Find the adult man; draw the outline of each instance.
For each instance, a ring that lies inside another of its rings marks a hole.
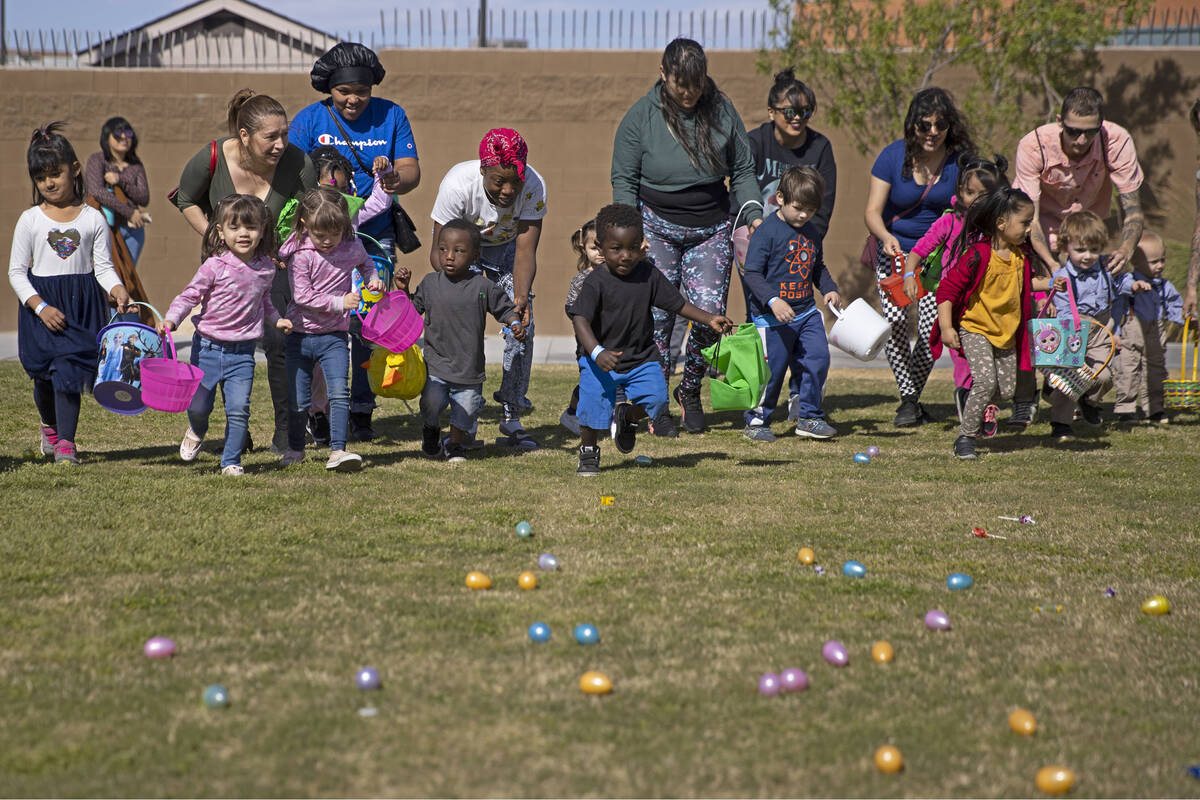
[[[1200,168],[1196,174],[1196,215],[1192,237],[1189,264],[1187,275],[1183,313],[1184,317],[1195,317],[1197,309],[1197,285],[1200,280]],[[1200,100],[1197,100],[1190,109],[1189,119],[1196,133],[1200,145]]]

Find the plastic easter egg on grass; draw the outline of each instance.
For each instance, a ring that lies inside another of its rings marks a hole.
[[[864,453],[855,453],[853,457],[854,462],[858,464],[866,464],[870,463],[870,457]]]
[[[758,693],[768,696],[773,696],[778,695],[782,688],[780,678],[778,674],[768,672],[763,674],[758,681]]]
[[[801,564],[808,565],[812,565],[815,560],[815,554],[813,550],[805,546],[798,551],[798,559]]]
[[[652,463],[652,458],[646,455],[639,455],[634,458],[636,464],[640,466],[650,466]]]
[[[1009,715],[1008,720],[1009,725],[1012,731],[1019,734],[1027,736],[1033,735],[1036,731],[1037,727],[1036,719],[1032,713],[1024,709],[1016,709]]]
[[[931,630],[949,630],[951,626],[948,616],[945,612],[939,609],[929,610],[925,616],[924,621],[927,628]]]
[[[969,588],[973,585],[973,580],[970,576],[963,573],[953,573],[948,576],[946,581],[947,587],[951,590],[961,590]]]
[[[593,625],[589,624],[579,624],[574,629],[573,633],[574,637],[579,644],[586,645],[597,644],[599,636],[597,628]]]
[[[536,575],[532,572],[527,571],[521,573],[517,579],[519,587],[524,590],[532,590],[537,588],[538,583]]]
[[[1162,595],[1155,595],[1145,600],[1141,605],[1141,609],[1145,614],[1152,615],[1162,615],[1170,612],[1170,604],[1167,598]]]
[[[779,678],[781,689],[785,692],[792,692],[801,691],[807,689],[809,684],[809,679],[807,675],[803,670],[796,668],[789,668],[780,673]]]
[[[543,643],[547,641],[551,638],[551,629],[546,623],[536,622],[529,626],[528,633],[529,638],[534,642],[539,643]]]
[[[865,577],[866,569],[862,563],[855,560],[849,560],[843,563],[843,574],[848,577],[857,578],[861,578]]]
[[[830,640],[823,645],[822,651],[822,655],[827,662],[834,666],[843,667],[848,665],[848,654],[845,648],[841,642],[834,640]]]
[[[867,456],[873,458],[879,455],[880,451],[879,446],[872,445],[867,448],[865,452]]]
[[[381,680],[378,671],[372,667],[362,667],[356,674],[356,684],[360,690],[375,690],[381,688]]]
[[[891,745],[884,745],[877,749],[874,755],[874,762],[879,771],[888,774],[893,774],[900,771],[903,767],[903,758],[899,749]]]
[[[175,654],[176,650],[176,644],[170,639],[166,637],[152,637],[145,642],[143,650],[146,657],[153,659],[162,659],[169,658]]]
[[[597,671],[587,671],[581,676],[579,685],[581,690],[587,694],[597,695],[610,693],[612,690],[612,681],[604,674]]]
[[[484,573],[477,571],[472,571],[466,576],[465,583],[468,588],[475,590],[481,590],[490,589],[492,585],[490,578]]]
[[[230,705],[230,700],[228,690],[222,685],[216,683],[205,688],[203,695],[203,702],[206,707],[212,709],[226,708]]]
[[[1035,780],[1038,789],[1047,794],[1063,794],[1070,790],[1075,782],[1075,775],[1073,771],[1060,765],[1049,765],[1040,769],[1036,775]]]
[[[538,565],[542,570],[549,571],[553,571],[558,569],[559,565],[558,559],[553,555],[549,553],[542,553],[538,559]]]
[[[528,538],[532,536],[532,526],[526,521],[521,521],[516,525],[515,529],[518,536],[522,538]]]
[[[872,646],[871,653],[872,659],[879,663],[891,663],[894,659],[894,650],[890,643],[883,641],[878,641]]]

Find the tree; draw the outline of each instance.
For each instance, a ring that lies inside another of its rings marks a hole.
[[[832,124],[844,131],[863,154],[899,137],[908,103],[916,91],[938,83],[950,66],[967,72],[968,89],[954,93],[980,144],[1005,144],[1029,128],[1027,113],[1032,106],[1048,122],[1058,110],[1064,92],[1085,82],[1098,65],[1095,48],[1141,19],[1151,0],[939,0],[925,0],[905,5],[901,13],[892,13],[886,0],[770,0],[772,7],[790,21],[777,34],[783,46],[760,52],[759,70],[768,73],[784,66],[794,66],[798,75],[829,101],[825,111]]]

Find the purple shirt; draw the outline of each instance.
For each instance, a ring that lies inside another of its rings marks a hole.
[[[306,233],[298,242],[294,235],[280,252],[281,257],[289,257],[288,273],[294,298],[286,313],[297,332],[317,334],[349,330],[348,312],[344,308],[344,296],[352,290],[352,272],[357,268],[366,283],[378,278],[374,263],[357,239],[343,241],[327,254],[319,253]]]
[[[227,250],[206,260],[186,287],[171,303],[165,318],[177,327],[191,309],[199,304],[200,312],[192,319],[197,331],[207,338],[223,342],[254,341],[262,336],[264,319],[273,326],[280,317],[270,300],[270,290],[276,270],[275,261],[266,257],[253,258],[248,264]]]

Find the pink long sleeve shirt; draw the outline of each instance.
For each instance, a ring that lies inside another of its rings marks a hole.
[[[288,273],[293,295],[287,316],[291,320],[296,331],[309,334],[317,334],[349,330],[348,312],[343,308],[344,296],[352,290],[352,270],[358,269],[365,283],[378,278],[373,261],[357,239],[343,241],[327,254],[318,252],[308,235],[298,239],[295,235],[281,248],[280,255],[289,258]]]
[[[938,218],[912,248],[912,252],[916,254],[923,260],[927,258],[940,246],[944,246],[941,255],[942,268],[944,270],[952,266],[954,262],[953,254],[954,244],[963,231],[964,219],[952,211]]]
[[[274,260],[261,256],[247,263],[227,250],[206,260],[186,287],[171,303],[165,318],[177,327],[191,310],[199,304],[200,312],[192,318],[197,330],[203,337],[222,342],[240,342],[256,340],[262,336],[264,320],[272,326],[278,321],[279,315],[270,300],[270,291],[276,268]]]

